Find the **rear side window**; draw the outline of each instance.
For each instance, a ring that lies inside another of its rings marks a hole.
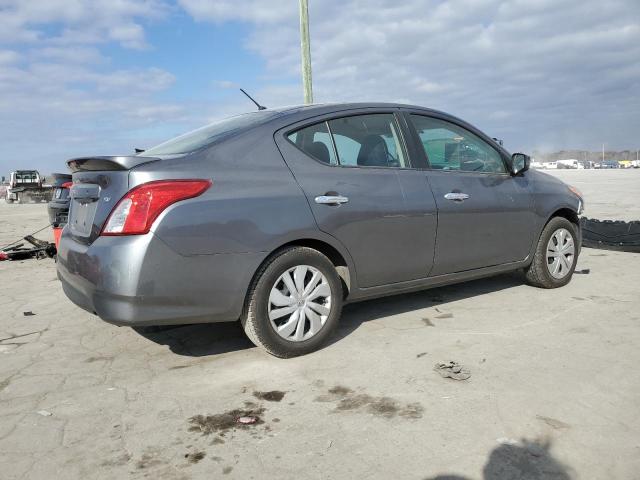
[[[400,138],[393,114],[373,114],[371,115],[360,115],[335,119],[328,122],[334,138],[340,164],[354,166],[399,167],[407,167],[402,149]]]
[[[304,152],[318,160],[324,163],[333,165],[337,164],[335,153],[327,126],[326,122],[322,122],[302,129],[288,135],[288,139]]]
[[[421,115],[411,114],[411,120],[418,134],[428,158],[430,167],[434,169],[461,171],[471,171],[491,173],[506,173],[506,168],[499,152],[475,134],[455,124],[442,120]]]
[[[325,163],[346,166],[387,167],[403,168],[408,166],[402,145],[398,127],[393,114],[372,114],[343,117],[306,127],[288,135],[288,139],[307,154]]]

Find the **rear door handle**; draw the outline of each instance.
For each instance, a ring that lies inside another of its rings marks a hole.
[[[451,192],[444,195],[444,198],[448,200],[456,201],[461,202],[469,198],[469,195],[464,193],[455,192]]]
[[[349,198],[344,196],[336,195],[324,195],[315,197],[315,201],[317,204],[338,205],[349,202]]]

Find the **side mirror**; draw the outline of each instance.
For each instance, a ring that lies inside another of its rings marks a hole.
[[[530,168],[530,158],[528,155],[521,153],[514,153],[512,156],[512,161],[511,170],[513,175],[516,175],[526,171]]]

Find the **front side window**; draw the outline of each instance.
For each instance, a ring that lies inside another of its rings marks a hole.
[[[405,157],[398,128],[393,114],[372,114],[338,118],[309,126],[288,134],[287,138],[305,153],[326,164],[349,166],[389,167],[403,168],[408,166]]]
[[[466,129],[447,121],[421,115],[411,114],[410,118],[418,134],[432,169],[494,173],[507,173],[505,165],[499,152],[486,142]]]

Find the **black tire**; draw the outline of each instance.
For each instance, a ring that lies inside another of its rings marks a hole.
[[[335,267],[325,255],[311,248],[294,246],[286,248],[273,254],[259,269],[249,289],[241,322],[247,336],[255,345],[262,348],[276,357],[287,358],[303,355],[317,350],[323,346],[331,336],[338,324],[342,309],[343,299],[343,291],[341,281]],[[331,308],[323,327],[313,336],[307,340],[297,341],[289,341],[279,335],[268,318],[269,299],[270,293],[280,276],[288,270],[299,265],[308,265],[320,271],[326,279],[331,291]]]
[[[526,279],[529,284],[536,287],[549,289],[561,287],[569,283],[571,279],[575,269],[580,251],[580,243],[577,226],[565,218],[561,217],[553,217],[544,228],[538,241],[532,262],[525,270]],[[568,273],[564,277],[559,279],[552,276],[547,265],[547,246],[549,241],[554,233],[561,228],[566,229],[572,237],[575,250],[571,267]]]

